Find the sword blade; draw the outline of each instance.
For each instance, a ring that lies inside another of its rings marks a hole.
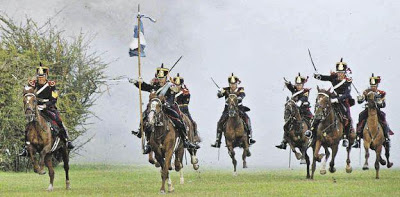
[[[309,48],[308,51],[310,59],[315,71],[318,72],[312,58],[312,56]]]
[[[217,88],[220,89],[220,88],[211,76],[211,79]]]

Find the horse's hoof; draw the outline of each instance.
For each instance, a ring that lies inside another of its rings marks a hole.
[[[174,192],[174,188],[172,187],[173,188],[169,188],[168,193],[173,193]]]
[[[183,185],[184,183],[184,178],[180,178],[180,184]]]
[[[53,185],[50,184],[47,190],[48,192],[52,192],[53,190]]]
[[[364,165],[362,169],[363,170],[369,170],[369,169],[368,165]]]
[[[386,161],[383,159],[382,159],[378,162],[380,162],[380,164],[384,166],[385,164],[386,166]]]
[[[306,160],[303,158],[302,158],[300,162],[300,164],[307,164]]]
[[[42,170],[37,173],[40,175],[45,175],[46,173],[46,171]]]
[[[158,168],[162,166],[157,162],[154,164],[156,168]]]
[[[171,165],[168,169],[171,170],[173,169]]]
[[[233,172],[233,176],[237,177],[236,176],[238,175],[237,172]]]
[[[246,168],[248,168],[246,164],[244,164],[243,166],[244,170]]]
[[[308,175],[307,174],[306,179],[310,179],[312,178]]]
[[[247,151],[246,156],[249,157],[251,156],[251,152],[249,151]]]
[[[197,164],[193,164],[193,168],[194,170],[198,170],[199,169],[199,165]]]
[[[162,194],[162,195],[166,194],[165,190],[160,190],[160,194]]]
[[[150,160],[150,158],[148,161],[149,163],[154,165],[156,162],[154,160]]]
[[[393,165],[393,163],[392,162],[388,162],[387,164],[387,168],[391,168]]]
[[[71,189],[70,184],[70,182],[68,180],[66,183],[66,190],[70,190]]]
[[[377,176],[376,179],[379,179],[379,176]]]
[[[192,155],[191,162],[193,164],[198,164],[198,160],[197,157],[193,156]]]
[[[332,167],[333,168],[329,168],[330,173],[335,173],[336,172],[336,168]]]
[[[319,154],[317,160],[319,162],[321,162],[322,158],[326,155],[324,154]]]
[[[350,166],[351,167],[346,167],[346,173],[352,173],[352,167]]]
[[[297,152],[296,151],[295,155],[298,161],[299,160],[302,158],[302,154]]]
[[[322,170],[320,170],[320,174],[323,175],[327,174],[326,173],[326,170],[324,169]]]

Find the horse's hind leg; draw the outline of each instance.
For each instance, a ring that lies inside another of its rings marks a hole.
[[[384,145],[385,149],[385,154],[387,161],[387,168],[391,168],[393,165],[392,161],[391,163],[389,159],[390,155],[390,146],[388,143],[385,147]]]
[[[165,154],[165,168],[163,170],[163,176],[165,180],[168,179],[168,192],[170,192],[170,193],[174,191],[174,189],[172,183],[172,182],[169,176],[169,172],[168,170],[170,169],[171,163],[173,152],[173,147],[171,147],[170,151]]]
[[[250,156],[251,155],[249,150],[249,146],[248,142],[247,137],[243,139],[244,141],[243,140],[244,144],[244,148],[242,156],[243,164],[243,168],[247,168],[248,166],[247,167],[246,157]]]
[[[379,179],[379,175],[380,163],[379,163],[381,155],[382,145],[379,145],[376,149],[376,159],[375,163],[376,175],[376,179]]]
[[[310,179],[310,159],[307,153],[307,151],[306,149],[304,154],[307,166],[306,170],[307,168],[307,177],[305,178]]]
[[[148,159],[149,163],[154,164],[152,165],[156,165],[154,166],[158,168],[159,166],[160,168],[160,163],[155,160],[154,159],[153,154],[154,156],[154,152],[152,151],[148,154],[149,156],[148,155],[149,158]]]
[[[189,152],[191,156],[191,164],[193,165],[193,169],[196,170],[200,169],[199,168],[197,155],[196,157],[196,150],[194,149],[188,149]]]
[[[66,189],[68,190],[72,188],[70,188],[69,173],[69,153],[66,147],[63,147],[62,152],[62,157],[64,165],[63,167],[64,167],[66,182]]]
[[[48,168],[49,172],[50,182],[50,184],[47,190],[48,191],[53,191],[54,175],[54,169],[52,165],[52,156],[51,154],[47,154],[45,157],[45,163]]]

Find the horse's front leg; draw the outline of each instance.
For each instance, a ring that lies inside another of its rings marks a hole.
[[[35,148],[31,145],[33,144],[28,143],[30,144],[27,144],[27,149],[29,153],[29,156],[33,164],[34,171],[35,173],[39,173],[40,169],[40,167],[39,167],[37,159],[35,157]]]
[[[325,175],[326,173],[326,164],[330,156],[330,153],[328,147],[324,146],[325,152],[325,157],[322,162],[320,173],[321,175]]]
[[[233,175],[236,176],[237,174],[236,170],[237,162],[235,158],[235,153],[232,141],[231,140],[227,140],[226,138],[226,145],[228,149],[228,153],[232,160],[232,162],[234,169]]]
[[[379,163],[381,159],[381,157],[382,145],[379,145],[376,149],[375,151],[376,153],[375,170],[376,168],[376,179],[379,179],[379,175],[380,163]]]
[[[66,146],[64,146],[62,151],[62,155],[63,159],[64,167],[66,182],[66,188],[67,190],[71,189],[70,185],[69,176],[69,154],[68,150]]]
[[[369,170],[368,161],[370,154],[369,155],[370,144],[368,140],[367,142],[364,138],[364,142],[363,145],[364,143],[365,155],[365,162],[362,169],[365,170]]]
[[[336,168],[334,167],[335,163],[335,159],[338,151],[339,144],[337,144],[333,146],[332,149],[332,157],[331,159],[329,171],[332,173],[336,172]]]
[[[249,146],[247,138],[247,136],[244,136],[242,139],[243,144],[244,142],[244,148],[242,156],[243,164],[243,168],[247,168],[248,166],[247,167],[246,157],[252,156],[251,155],[251,154],[249,150]]]
[[[52,165],[52,154],[47,154],[45,157],[45,163],[48,168],[49,172],[50,182],[50,184],[47,190],[48,191],[53,191],[54,176],[55,172],[54,174],[54,169]]]
[[[169,174],[169,170],[171,166],[172,154],[173,156],[174,143],[171,145],[167,147],[170,147],[165,150],[169,152],[166,152],[165,157],[165,168],[163,170],[163,178],[165,183],[165,180],[168,180],[168,192],[170,193],[174,191],[174,190],[171,179],[170,180]],[[164,190],[165,192],[165,189]]]
[[[47,147],[46,145],[40,153],[39,164],[39,168],[40,168],[38,173],[40,174],[38,175],[42,175],[46,174],[46,171],[44,169],[45,163],[45,159],[47,158],[45,158],[50,151],[46,149],[49,149],[45,147]]]
[[[351,173],[352,171],[350,156],[351,149],[352,145],[350,145],[346,148],[347,150],[347,154],[346,167],[346,171],[347,173]]]

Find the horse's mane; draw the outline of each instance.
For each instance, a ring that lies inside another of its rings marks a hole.
[[[326,94],[330,97],[333,97],[334,95],[330,90],[329,88],[328,90],[322,89],[318,89],[318,93],[322,93]]]

